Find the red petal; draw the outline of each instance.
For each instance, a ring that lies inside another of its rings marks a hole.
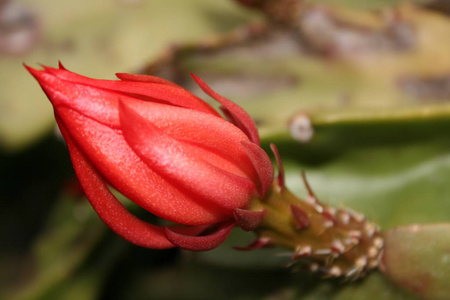
[[[68,132],[58,116],[56,116],[59,126],[68,146],[73,164],[78,178],[88,199],[99,216],[112,230],[125,239],[137,245],[150,248],[161,249],[175,247],[165,236],[163,228],[150,224],[139,219],[127,211],[125,207],[116,199],[108,189],[104,181],[91,163],[80,150]]]
[[[63,65],[61,61],[58,61],[58,65],[59,69],[66,70],[67,70]]]
[[[194,236],[200,235],[201,233],[206,231],[207,229],[211,227],[211,225],[191,226],[179,226],[176,225],[168,227],[171,228],[169,229],[177,233],[185,235]]]
[[[273,167],[269,157],[262,148],[255,144],[250,142],[241,142],[241,143],[249,157],[254,166],[259,178],[259,194],[260,198],[263,198],[265,194],[270,187],[273,180]]]
[[[254,183],[247,178],[241,177],[218,168],[208,162],[197,156],[195,152],[190,151],[189,147],[165,134],[152,124],[145,119],[132,109],[121,103],[120,108],[120,115],[122,128],[125,139],[138,156],[151,168],[166,179],[175,181],[177,185],[182,186],[189,191],[195,193],[190,196],[194,198],[199,197],[204,200],[205,205],[212,205],[229,211],[224,211],[224,213],[231,214],[234,209],[240,207],[245,207],[253,194],[255,187]]]
[[[205,206],[200,200],[191,197],[174,185],[169,183],[153,171],[137,156],[126,142],[120,131],[112,129],[83,116],[72,110],[61,107],[57,111],[74,140],[99,171],[112,185],[138,205],[160,217],[178,223],[188,225],[199,225],[215,223],[219,220],[224,220],[229,217],[213,205]]]
[[[175,84],[164,84],[152,82],[146,82],[110,80],[103,80],[86,77],[66,70],[43,66],[45,71],[39,71],[34,69],[28,68],[32,74],[47,91],[51,90],[58,92],[64,91],[67,88],[74,89],[81,91],[88,87],[92,88],[98,92],[106,91],[114,94],[115,101],[119,97],[125,95],[137,99],[143,99],[149,101],[163,102],[169,104],[196,110],[217,116],[220,115],[211,106],[204,101],[183,88]],[[75,93],[70,93],[70,98],[74,98]],[[51,80],[51,84],[46,83]],[[97,95],[94,91],[92,95]]]
[[[256,181],[256,174],[248,158],[242,150],[239,141],[248,139],[243,132],[220,117],[196,111],[170,105],[139,100],[122,95],[122,100],[131,106],[147,119],[169,134],[204,148],[209,152],[213,152],[220,156],[229,160],[227,164],[238,168],[250,178]],[[30,68],[29,69],[41,84],[56,108],[62,106],[69,107],[88,117],[93,118],[98,122],[112,128],[120,129],[118,113],[118,95],[113,92],[99,89],[90,86],[67,83],[48,73]],[[203,129],[208,126],[208,130]]]
[[[228,121],[240,129],[241,131],[246,132],[245,128],[242,128],[242,124],[241,123],[229,110],[222,106],[220,109],[223,113]],[[248,137],[248,133],[244,133],[247,135]]]
[[[153,124],[159,129],[168,135],[180,141],[188,143],[198,149],[202,148],[207,153],[213,153],[221,157],[226,160],[228,165],[239,168],[253,180],[257,180],[256,172],[250,160],[245,152],[242,148],[241,141],[248,141],[247,137],[241,130],[224,119],[200,112],[172,106],[160,104],[152,104],[142,101],[123,101],[148,122]]]
[[[252,231],[256,229],[261,223],[263,219],[266,214],[265,210],[256,212],[242,209],[235,209],[234,212],[235,222],[236,220],[237,225],[246,231]]]
[[[201,236],[195,236],[187,235],[174,231],[173,229],[165,228],[165,233],[167,238],[176,246],[186,250],[197,251],[206,251],[211,250],[217,247],[224,242],[230,233],[233,228],[235,224],[232,222],[228,222],[221,225],[218,230],[213,233],[209,235]]]
[[[248,113],[239,106],[233,102],[226,98],[220,95],[213,90],[201,79],[197,75],[191,74],[192,77],[202,90],[221,104],[222,104],[227,111],[227,116],[232,116],[232,119],[241,130],[246,133],[250,140],[259,146],[260,142],[259,137],[256,125]]]
[[[99,122],[112,127],[118,128],[119,124],[118,117],[118,95],[113,93],[84,85],[80,85],[68,83],[62,80],[50,73],[34,69],[26,66],[28,70],[37,80],[45,92],[55,108],[63,106],[68,107],[94,119]]]
[[[277,182],[280,189],[281,190],[283,190],[285,187],[285,182],[284,169],[280,155],[277,148],[275,144],[270,144],[271,149],[274,154],[278,168],[278,171]]]

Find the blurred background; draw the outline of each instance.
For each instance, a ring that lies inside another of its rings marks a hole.
[[[448,299],[450,291],[446,284],[450,278],[450,135],[450,3],[444,0],[426,1],[378,1],[214,0],[127,0],[69,1],[47,0],[0,0],[0,299],[428,299]],[[265,150],[270,143],[277,143],[287,170],[287,184],[299,197],[306,194],[299,175],[301,170],[306,170],[310,183],[321,201],[362,212],[382,228],[391,242],[386,250],[396,262],[387,262],[388,271],[371,273],[366,279],[351,283],[323,280],[303,272],[292,273],[284,267],[289,261],[280,248],[241,253],[230,247],[246,245],[254,236],[236,230],[223,246],[207,253],[189,253],[175,249],[158,251],[136,247],[113,235],[98,218],[83,196],[74,177],[67,150],[55,127],[51,105],[38,85],[21,64],[39,67],[38,63],[56,67],[59,60],[70,70],[90,77],[112,79],[117,71],[157,75],[175,81],[207,100],[188,75],[192,72],[200,76],[217,91],[245,108],[257,122]]]

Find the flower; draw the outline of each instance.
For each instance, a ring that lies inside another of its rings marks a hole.
[[[86,196],[101,219],[114,231],[125,239],[140,246],[161,249],[177,246],[189,250],[200,251],[215,248],[224,241],[236,223],[248,230],[257,218],[257,214],[245,210],[254,197],[262,198],[270,186],[273,179],[273,168],[267,155],[259,146],[259,139],[256,127],[249,115],[239,106],[215,92],[196,76],[191,76],[203,90],[221,104],[226,120],[210,105],[174,83],[152,76],[117,73],[118,80],[100,80],[88,78],[69,71],[60,64],[58,69],[45,66],[40,70],[25,66],[37,80],[52,103],[58,125],[67,144],[75,171]],[[161,227],[143,221],[129,212],[110,191],[109,184],[151,214],[177,224],[169,227]]]

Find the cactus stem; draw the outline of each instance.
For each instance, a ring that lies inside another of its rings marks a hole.
[[[341,224],[345,225],[349,224],[350,220],[350,214],[347,212],[341,209],[338,212],[338,219]]]
[[[373,240],[373,245],[379,249],[381,249],[383,247],[384,243],[383,239],[380,237],[378,237]]]
[[[317,272],[319,269],[319,264],[315,263],[311,263],[313,264],[310,264],[309,268],[311,272]]]
[[[342,275],[342,269],[337,266],[333,266],[335,267],[330,268],[328,272],[329,275],[333,277],[338,277]]]
[[[371,246],[373,247],[370,247],[368,251],[368,255],[370,258],[374,258],[378,255],[379,249],[376,249],[378,248]]]
[[[357,267],[353,267],[353,268],[346,272],[345,276],[348,278],[353,277],[356,273],[357,275],[358,269]]]
[[[360,222],[364,221],[365,218],[364,215],[358,212],[352,211],[354,210],[347,209],[347,211],[352,219],[356,221],[356,222]]]
[[[332,254],[332,250],[328,248],[324,248],[326,249],[319,249],[314,251],[314,254],[317,255],[328,255]]]
[[[337,277],[342,276],[349,280],[357,279],[378,266],[384,242],[379,230],[378,226],[367,220],[363,214],[349,210],[341,209],[337,210],[327,205],[320,203],[315,197],[308,183],[306,188],[310,191],[308,199],[314,199],[314,201],[302,200],[297,198],[286,188],[279,190],[276,180],[264,199],[254,198],[249,209],[253,211],[265,210],[266,214],[261,223],[255,230],[261,239],[243,249],[248,250],[260,248],[262,239],[267,238],[263,246],[274,245],[288,249],[292,260],[291,266],[293,270],[307,268],[311,271],[325,277]]]
[[[333,223],[333,226],[336,220],[335,218],[336,210],[332,208],[328,207],[329,208],[324,209],[322,213],[323,216],[329,221]]]
[[[362,270],[367,264],[367,260],[366,256],[362,256],[358,258],[355,261],[355,265],[357,268]]]
[[[362,235],[360,231],[356,230],[350,230],[348,234],[351,239],[356,239],[358,241],[360,240]]]
[[[343,253],[345,251],[345,247],[342,242],[338,239],[335,239],[332,243],[331,248],[332,252],[339,254]]]
[[[374,224],[370,223],[366,223],[364,226],[364,232],[367,238],[368,237],[372,237],[377,230],[376,226]]]
[[[298,246],[295,250],[295,252],[293,256],[292,257],[293,260],[297,260],[297,259],[310,256],[312,253],[312,247],[308,245],[304,246]]]

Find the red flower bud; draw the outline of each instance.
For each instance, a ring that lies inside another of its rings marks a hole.
[[[191,250],[208,250],[218,246],[229,234],[235,223],[233,215],[235,209],[245,209],[253,197],[263,197],[273,181],[273,168],[267,155],[259,146],[259,138],[255,124],[244,110],[229,100],[218,95],[196,76],[192,75],[199,86],[221,104],[226,120],[205,102],[176,84],[156,77],[142,75],[116,74],[120,80],[96,80],[70,72],[60,65],[59,69],[44,66],[44,71],[27,67],[28,71],[36,78],[53,105],[57,122],[66,141],[77,176],[87,197],[98,214],[109,227],[125,239],[138,245],[151,248],[168,248],[176,246]],[[109,190],[107,185],[111,185],[138,205],[160,218],[185,226],[161,227],[145,222],[128,212]]]

